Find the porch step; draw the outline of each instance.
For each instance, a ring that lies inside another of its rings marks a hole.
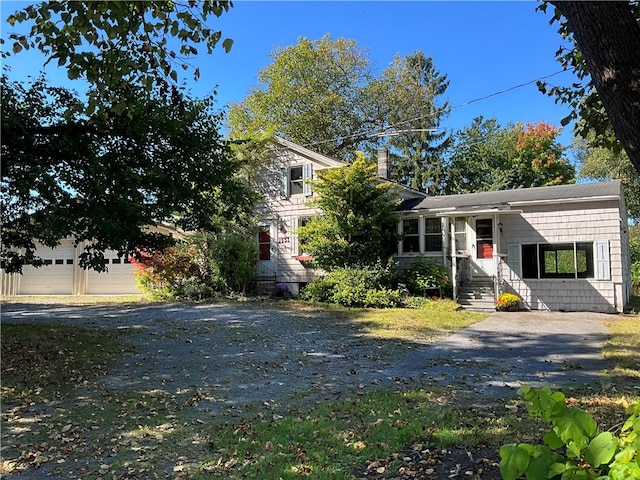
[[[273,276],[259,276],[255,278],[254,282],[256,294],[261,295],[267,295],[271,296],[275,295],[276,291],[276,278]]]
[[[475,280],[471,282],[468,282],[461,286],[458,293],[458,302],[464,309],[483,311],[495,311],[494,296],[494,287],[492,278],[484,280]]]

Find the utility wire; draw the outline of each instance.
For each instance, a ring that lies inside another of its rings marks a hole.
[[[390,125],[377,131],[368,133],[362,132],[333,139],[323,140],[309,143],[301,146],[308,147],[339,141],[340,142],[359,137],[369,138],[385,136],[385,132],[387,133],[398,134],[398,127],[424,119],[445,113],[450,113],[452,110],[464,107],[500,95],[504,94],[529,85],[558,75],[568,70],[559,70],[559,71],[498,91],[450,107],[441,111],[434,112]]]

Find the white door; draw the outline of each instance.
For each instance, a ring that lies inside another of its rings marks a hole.
[[[474,233],[475,237],[474,244],[472,248],[472,276],[475,278],[492,277],[495,275],[495,262],[494,260],[495,246],[494,218],[490,217],[485,218],[475,218],[473,224]]]
[[[73,295],[74,268],[75,256],[75,248],[72,243],[64,243],[53,249],[42,247],[37,249],[36,254],[45,261],[45,265],[37,268],[27,265],[23,267],[23,273],[19,280],[19,287],[18,294],[23,295]]]
[[[128,257],[118,257],[117,252],[110,250],[104,252],[105,264],[108,269],[106,272],[97,272],[94,270],[87,270],[87,294],[102,295],[112,295],[135,294],[140,293],[137,287],[133,266],[129,261]]]

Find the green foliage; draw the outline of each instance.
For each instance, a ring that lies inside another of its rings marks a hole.
[[[438,184],[441,171],[440,155],[446,143],[446,133],[434,131],[449,108],[446,101],[439,102],[448,85],[448,80],[435,69],[432,58],[419,51],[405,57],[396,57],[392,64],[378,76],[374,75],[367,53],[353,40],[341,38],[333,40],[328,34],[319,40],[299,39],[297,44],[275,50],[272,54],[272,63],[258,74],[259,83],[242,102],[231,105],[229,113],[232,138],[245,138],[261,131],[271,132],[302,145],[311,145],[314,150],[329,156],[343,160],[352,160],[356,150],[371,152],[385,140],[370,134],[383,129],[395,133],[388,143],[394,150],[392,177],[400,183],[424,190],[431,190]]]
[[[106,102],[117,90],[130,92],[132,88],[142,88],[148,93],[155,89],[160,97],[170,97],[174,107],[183,103],[177,88],[179,70],[190,70],[189,58],[198,54],[198,46],[204,43],[207,53],[211,53],[222,37],[221,32],[210,28],[207,21],[213,16],[219,17],[233,5],[230,1],[182,2],[153,1],[129,2],[93,1],[88,3],[69,1],[35,3],[8,16],[7,21],[13,28],[22,23],[30,28],[27,34],[13,33],[9,36],[12,41],[12,53],[19,54],[23,49],[37,48],[45,55],[48,63],[53,61],[60,67],[66,68],[69,79],[84,79],[91,84],[88,103],[84,107],[85,113],[90,116],[97,112],[104,117],[107,113],[128,116],[132,111],[126,97],[121,97],[115,102]],[[174,50],[166,40],[173,36],[180,48]],[[221,43],[227,52],[231,48],[232,40],[227,38]],[[192,72],[195,79],[199,78],[200,73],[198,67]],[[11,55],[5,51],[3,57]]]
[[[390,308],[399,306],[401,302],[401,294],[394,286],[397,282],[395,263],[389,262],[388,264],[369,267],[336,269],[330,272],[326,276],[317,278],[304,289],[300,297],[304,300],[331,303],[335,303],[349,307],[361,307]]]
[[[259,84],[242,103],[231,104],[229,112],[232,138],[244,138],[261,130],[272,131],[285,138],[303,145],[313,144],[323,139],[313,148],[321,153],[339,158],[350,156],[354,150],[353,146],[366,139],[370,129],[377,125],[370,114],[363,90],[372,77],[369,59],[353,40],[343,39],[332,40],[328,34],[316,41],[301,37],[296,45],[276,49],[272,54],[272,64],[258,73]],[[360,136],[352,134],[359,131],[364,132]]]
[[[562,119],[561,123],[564,127],[574,121],[574,131],[583,138],[590,138],[593,145],[618,153],[622,152],[622,146],[613,131],[609,113],[605,109],[591,77],[585,56],[580,50],[575,39],[573,28],[569,24],[560,9],[555,8],[550,23],[558,23],[558,32],[562,38],[564,44],[556,51],[556,59],[564,70],[570,70],[577,79],[569,86],[555,85],[542,81],[538,81],[538,87],[541,93],[555,98],[555,101],[569,106],[571,110],[568,116]],[[625,15],[630,19],[629,24],[640,24],[640,7],[634,2],[618,2],[615,15]],[[637,32],[622,32],[611,30],[612,37],[603,43],[616,46],[619,51],[625,43],[623,36],[627,34],[633,38],[637,36]],[[546,12],[549,3],[545,1],[540,4],[537,9]],[[617,76],[620,72],[615,72],[615,66],[607,63],[606,68]],[[594,13],[586,12],[582,15],[587,20],[594,17]],[[613,11],[604,4],[602,7],[609,13]],[[634,48],[628,55],[633,55]],[[625,3],[629,5],[619,5]]]
[[[535,124],[509,124],[505,127],[500,126],[496,119],[485,119],[482,116],[475,118],[471,126],[463,128],[455,134],[455,139],[449,155],[444,191],[449,194],[469,193],[562,184],[575,182],[575,169],[564,155],[564,148],[557,141],[560,129],[542,122]]]
[[[440,122],[450,109],[448,102],[441,99],[449,85],[449,80],[436,69],[432,57],[427,57],[422,51],[417,51],[404,57],[396,56],[390,67],[383,71],[381,77],[371,84],[370,91],[379,92],[379,103],[387,113],[386,122],[389,126],[390,131],[399,132],[388,138],[388,145],[391,149],[391,178],[398,183],[415,189],[433,194],[438,193],[444,173],[443,168],[443,154],[451,139],[445,131],[439,131]]]
[[[143,229],[165,221],[187,231],[213,228],[213,217],[233,218],[251,208],[254,197],[239,174],[242,166],[234,157],[227,143],[218,132],[221,117],[213,111],[213,98],[198,100],[185,98],[182,110],[174,108],[166,99],[141,92],[127,98],[129,115],[121,117],[85,117],[83,103],[72,91],[48,86],[43,76],[27,87],[2,76],[2,144],[1,217],[3,226],[1,267],[8,272],[17,272],[26,263],[38,264],[34,240],[53,248],[63,238],[74,237],[78,243],[86,241],[89,245],[81,256],[81,266],[104,270],[103,250],[112,249],[130,257],[139,251],[161,250],[172,242],[171,238]]]
[[[629,218],[636,223],[640,222],[640,173],[636,171],[625,151],[618,152],[602,147],[595,147],[589,146],[589,142],[594,140],[594,135],[590,133],[585,140],[577,137],[573,140],[572,148],[579,163],[578,176],[583,179],[604,180],[612,180],[617,179],[621,181],[623,188],[624,196]],[[640,253],[636,258],[640,261]]]
[[[519,309],[521,300],[519,296],[511,293],[502,293],[498,299],[495,303],[495,307],[497,311],[510,311]]]
[[[575,406],[568,406],[564,395],[560,392],[553,392],[547,387],[536,389],[524,384],[519,392],[524,398],[530,415],[541,418],[552,425],[552,429],[544,436],[542,445],[533,445],[525,443],[504,445],[500,450],[500,470],[504,480],[514,480],[525,474],[528,480],[546,479],[579,480],[597,479],[626,480],[640,478],[640,466],[638,462],[640,447],[640,404],[633,404],[626,409],[629,417],[620,429],[619,437],[610,432],[600,432],[594,419],[589,413]]]
[[[440,288],[447,294],[452,290],[451,273],[448,268],[436,263],[434,259],[419,256],[403,274],[403,281],[406,285],[410,293],[418,295],[424,295],[427,289]]]
[[[168,299],[175,298],[188,298],[199,299],[232,293],[246,293],[253,279],[256,254],[256,247],[252,235],[248,235],[245,230],[223,232],[217,235],[209,233],[197,233],[187,237],[185,241],[175,246],[153,254],[143,254],[140,260],[134,260],[136,278],[141,289],[156,298]]]
[[[313,182],[313,188],[317,195],[311,204],[321,209],[322,214],[311,219],[306,225],[299,228],[298,235],[303,249],[314,257],[314,264],[320,268],[330,271],[338,268],[371,265],[384,261],[389,257],[390,245],[396,248],[397,242],[396,226],[398,221],[394,211],[396,203],[390,192],[390,185],[378,181],[376,164],[368,163],[361,155],[347,166],[318,173],[319,180]]]
[[[631,265],[631,278],[632,290],[635,295],[640,294],[640,262],[636,262]]]

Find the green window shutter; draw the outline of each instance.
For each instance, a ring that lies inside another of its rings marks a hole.
[[[288,168],[282,167],[280,170],[280,194],[281,198],[289,198],[289,185],[288,172]]]
[[[603,241],[596,241],[595,244],[596,266],[596,280],[611,280],[610,264],[610,260],[609,243],[607,239]]]
[[[518,244],[507,244],[507,256],[508,264],[510,268],[510,280],[520,280],[521,276],[521,268],[520,245]]]
[[[303,165],[303,193],[305,197],[312,196],[312,190],[310,182],[313,177],[313,167],[312,163],[307,163]]]

